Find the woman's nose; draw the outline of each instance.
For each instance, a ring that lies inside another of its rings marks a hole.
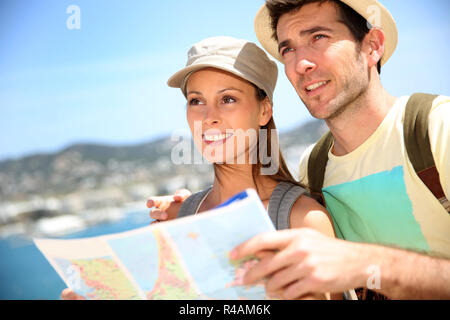
[[[204,114],[204,118],[203,120],[204,124],[209,126],[218,124],[222,121],[221,120],[219,109],[218,111],[216,107],[207,107]]]

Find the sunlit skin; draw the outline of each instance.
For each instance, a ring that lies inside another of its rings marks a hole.
[[[272,191],[276,184],[271,178],[261,175],[254,181],[252,175],[252,164],[247,160],[243,163],[238,163],[238,159],[242,154],[246,160],[251,146],[248,138],[243,143],[239,143],[240,137],[239,132],[245,132],[250,129],[257,133],[260,127],[266,125],[272,117],[272,106],[268,98],[262,101],[257,100],[255,87],[247,81],[228,72],[213,68],[207,68],[197,71],[187,79],[186,93],[187,103],[186,110],[187,120],[191,130],[196,147],[209,162],[218,164],[215,168],[215,179],[212,190],[200,208],[200,212],[213,208],[235,194],[237,190],[244,190],[248,188],[256,188],[256,184],[263,184],[269,188],[262,188],[259,195],[263,203],[267,205]],[[233,135],[221,141],[212,142],[207,140],[207,136],[222,134],[233,133]],[[201,130],[197,130],[200,124]]]
[[[218,69],[208,68],[196,72],[188,78],[186,90],[187,94],[187,119],[196,145],[208,161],[215,163],[238,163],[238,159],[243,153],[248,154],[251,145],[247,139],[247,143],[240,143],[239,137],[241,132],[254,132],[256,137],[260,127],[266,125],[272,116],[272,107],[268,99],[261,102],[257,100],[254,86],[242,79],[230,73]],[[228,135],[225,139],[217,141],[208,141],[207,136],[216,136],[221,134]],[[252,146],[257,142],[253,139]]]
[[[366,61],[360,53],[360,49],[349,29],[339,20],[340,16],[334,4],[325,3],[321,5],[317,4],[306,5],[298,12],[283,15],[280,19],[277,30],[279,42],[279,51],[285,65],[285,73],[299,96],[313,116],[320,119],[329,119],[340,115],[350,103],[357,104],[358,97],[366,91],[369,83],[369,75]],[[310,91],[305,88],[321,82],[327,82],[318,88]]]
[[[332,152],[337,156],[348,154],[362,144],[376,129],[383,120],[396,99],[386,92],[382,86],[376,67],[384,52],[384,43],[385,37],[382,30],[375,28],[371,29],[361,43],[357,42],[346,25],[340,21],[340,14],[335,4],[331,3],[311,3],[303,6],[299,11],[282,15],[277,26],[277,34],[280,54],[282,55],[285,66],[285,73],[301,99],[314,117],[325,120],[333,134],[335,142]],[[325,84],[307,91],[307,86],[323,83]]]

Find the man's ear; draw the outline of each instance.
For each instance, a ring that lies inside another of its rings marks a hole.
[[[259,125],[261,126],[265,126],[269,122],[272,117],[273,113],[272,104],[269,98],[267,97],[261,102],[260,103],[260,114]]]
[[[369,68],[373,67],[373,66],[377,67],[378,62],[382,59],[385,49],[385,35],[383,30],[378,28],[372,28],[365,37],[363,41],[363,49],[366,54],[367,59]]]

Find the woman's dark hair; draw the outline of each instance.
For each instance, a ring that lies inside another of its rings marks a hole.
[[[316,3],[322,4],[326,2],[331,2],[336,4],[340,12],[341,20],[348,28],[357,42],[361,43],[364,38],[371,29],[370,23],[363,17],[348,5],[338,0],[266,0],[266,6],[269,11],[271,19],[271,25],[274,39],[278,40],[276,31],[280,17],[285,14],[289,13],[293,13],[300,10],[305,4]],[[377,68],[379,75],[381,72],[381,59],[378,63]]]
[[[265,141],[259,141],[258,139],[257,150],[261,148],[265,150],[264,154],[272,155],[272,152],[278,152],[277,157],[275,161],[278,161],[278,167],[275,173],[267,176],[274,180],[280,182],[286,181],[302,187],[306,189],[306,187],[293,178],[292,174],[291,174],[280,149],[277,137],[272,137],[272,133],[277,132],[276,126],[273,117],[272,117],[266,125],[261,127],[260,130],[265,130],[267,133]],[[274,159],[271,155],[271,162],[265,165],[263,165],[258,151],[257,160],[258,158],[257,164],[253,164],[252,170],[253,180],[256,181],[256,177],[261,174],[262,167],[272,167]],[[256,92],[256,99],[261,102],[268,97],[265,92],[261,89],[254,85]],[[278,150],[272,150],[272,139],[277,139],[277,143],[275,145]],[[262,147],[261,144],[265,144]]]

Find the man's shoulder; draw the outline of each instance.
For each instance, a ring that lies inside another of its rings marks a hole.
[[[431,94],[429,95],[436,96],[432,102],[432,106],[430,112],[430,113],[439,108],[450,105],[450,96],[435,94]],[[401,96],[398,101],[404,108],[413,96],[415,94],[412,94],[408,96]]]
[[[450,112],[448,108],[446,107],[450,106],[450,98],[449,96],[439,95],[434,99],[431,110],[431,113],[442,111],[440,110]]]
[[[428,120],[429,118],[429,126],[437,122],[442,122],[450,120],[450,96],[440,95],[433,94],[437,97],[432,100],[432,105],[429,111]],[[394,106],[395,111],[399,116],[402,120],[402,124],[405,119],[404,117],[406,113],[406,108],[408,104],[411,100],[413,93],[412,95],[399,97],[397,101]]]
[[[441,130],[445,127],[448,129],[450,125],[450,97],[441,95],[434,99],[428,118],[428,124],[429,130]]]

